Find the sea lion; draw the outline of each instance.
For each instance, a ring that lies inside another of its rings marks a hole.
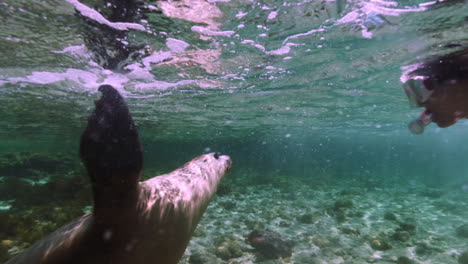
[[[173,172],[153,178],[139,183],[143,162],[143,156],[137,129],[126,104],[121,95],[112,86],[104,85],[98,89],[103,95],[95,104],[95,109],[89,118],[87,126],[81,137],[80,150],[80,157],[86,168],[92,184],[93,198],[93,211],[89,213],[50,234],[7,262],[7,264],[145,264],[153,263],[164,264],[176,264],[183,254],[194,230],[204,212],[220,181],[229,169],[231,165],[230,157],[212,153],[199,156]]]
[[[463,118],[468,118],[468,48],[467,48],[417,64],[409,73],[405,73],[402,77],[405,91],[413,107],[424,107],[425,109],[418,118],[413,121],[408,125],[411,132],[415,134],[420,134],[424,132],[424,127],[428,125],[432,122],[436,123],[440,128],[448,127],[454,124],[459,120]]]

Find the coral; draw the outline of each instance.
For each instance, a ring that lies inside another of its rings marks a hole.
[[[193,234],[193,237],[202,237],[206,236],[206,233],[204,227],[205,226],[199,225],[195,230]]]
[[[464,251],[458,258],[458,263],[461,264],[468,264],[468,251]]]
[[[216,194],[219,196],[226,196],[232,193],[233,190],[232,185],[229,184],[224,182],[221,182],[221,183],[218,187]]]
[[[362,211],[349,211],[347,215],[349,217],[353,217],[360,218],[364,217],[364,212]]]
[[[346,219],[346,212],[342,210],[338,211],[335,212],[335,217],[338,222],[340,222],[340,223],[345,221]]]
[[[297,219],[298,222],[305,224],[312,224],[316,221],[318,217],[316,215],[308,213],[307,213],[300,215]]]
[[[230,238],[224,238],[220,240],[219,240],[216,246],[215,253],[216,256],[226,261],[233,258],[237,258],[242,256],[243,254],[242,248],[240,246],[236,241]]]
[[[0,200],[14,200],[12,207],[15,211],[28,210],[37,206],[47,205],[50,207],[60,207],[66,204],[72,204],[81,208],[85,205],[90,203],[90,184],[83,170],[75,160],[60,154],[49,155],[37,153],[21,152],[22,153],[9,154],[0,156],[0,175],[4,176],[4,180],[0,186]]]
[[[247,242],[253,247],[262,255],[267,258],[275,259],[281,257],[290,257],[292,254],[293,242],[285,239],[284,239],[278,234],[273,232],[265,231],[259,231],[257,230],[252,232],[248,235]]]
[[[467,224],[463,224],[463,225],[458,227],[456,230],[456,235],[460,237],[468,238],[468,222]]]
[[[400,224],[399,222],[399,227],[395,230],[398,231],[406,231],[412,233],[414,233],[416,230],[416,226],[415,224],[406,222],[407,223],[402,222]]]
[[[397,219],[396,215],[394,213],[390,212],[385,212],[384,217],[385,220],[394,221],[398,220]]]
[[[316,236],[312,239],[313,244],[322,249],[325,248],[332,246],[332,242],[328,239],[326,237]]]
[[[421,197],[422,196],[430,198],[435,199],[439,198],[444,195],[444,192],[440,190],[434,189],[426,189],[420,192]]]
[[[348,216],[349,217],[352,217],[356,215],[360,215],[361,214],[356,214],[350,210],[353,206],[353,202],[350,200],[345,200],[347,199],[343,200],[337,200],[332,207],[328,209],[328,213],[334,216],[338,222],[342,222],[346,220]]]
[[[399,264],[412,264],[416,263],[416,262],[405,256],[402,256],[398,257],[398,258],[396,263]]]
[[[365,191],[360,188],[356,187],[351,187],[349,188],[348,188],[339,192],[339,194],[344,196],[347,195],[354,196],[359,195]]]
[[[5,213],[7,212],[0,211],[0,232],[3,232],[1,233],[3,235],[4,232],[8,230],[9,230],[10,219],[9,214]]]
[[[0,263],[2,263],[7,260],[9,256],[8,254],[8,250],[6,246],[5,247],[4,243],[0,243]]]
[[[385,239],[381,238],[375,238],[370,241],[370,246],[375,250],[381,250],[383,251],[391,249],[392,247]]]
[[[392,236],[393,239],[397,241],[404,242],[408,241],[410,238],[410,233],[406,231],[400,230],[398,231],[396,231]]]
[[[339,228],[342,233],[350,235],[360,235],[360,231],[357,229],[352,227],[344,226]]]
[[[281,227],[287,227],[291,226],[291,223],[288,221],[280,220],[279,225]]]
[[[1,247],[7,250],[14,248],[18,251],[20,251],[59,227],[80,215],[83,214],[82,210],[71,202],[69,205],[57,206],[49,205],[34,206],[30,208],[30,210],[21,213],[14,213],[12,210],[4,212],[0,212],[0,237],[3,239]]]
[[[195,251],[194,253],[193,251],[188,261],[189,264],[201,264],[214,263],[212,264],[220,263],[216,257],[209,253],[205,252]]]
[[[220,206],[226,210],[230,211],[231,210],[235,208],[236,208],[236,203],[230,200],[226,201],[224,201],[219,203]]]
[[[349,209],[353,207],[353,202],[350,200],[339,200],[335,201],[333,209],[336,211],[342,210],[345,209]]]
[[[0,156],[0,174],[6,176],[22,177],[41,176],[41,174],[37,171],[45,171],[49,173],[62,173],[68,171],[72,168],[75,168],[80,165],[69,155],[65,155],[61,153],[52,154],[46,153],[18,152],[20,153],[11,153]]]
[[[246,218],[244,221],[245,225],[250,229],[259,230],[264,229],[265,225],[264,223],[254,220]]]
[[[416,246],[415,251],[418,256],[430,255],[436,252],[442,252],[444,251],[440,249],[432,246],[426,243],[418,243]]]

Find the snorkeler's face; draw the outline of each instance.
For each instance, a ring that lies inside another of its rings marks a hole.
[[[426,113],[431,115],[431,120],[436,123],[440,127],[447,127],[452,125],[462,118],[468,118],[468,79],[461,80],[451,79],[435,85],[434,84],[433,91],[428,99],[420,105],[426,108]]]
[[[409,123],[408,127],[413,134],[420,134],[424,132],[424,128],[432,122],[436,123],[440,127],[447,127],[452,125],[462,118],[468,118],[468,48],[467,48],[414,65],[410,66],[417,66],[402,76],[402,80],[404,80],[404,89],[412,107],[421,107],[425,108],[421,115],[416,119]]]

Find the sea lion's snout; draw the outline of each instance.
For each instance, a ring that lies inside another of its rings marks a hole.
[[[226,172],[228,172],[230,169],[232,165],[232,161],[229,155],[219,155],[221,154],[218,152],[214,153],[204,154],[206,155],[204,156],[208,156],[211,161],[214,163],[212,164],[218,164],[218,166],[220,165],[222,170]]]
[[[191,167],[188,165],[192,164],[198,167],[208,167],[214,169],[215,169],[221,173],[225,173],[231,168],[232,164],[232,162],[230,156],[225,155],[221,155],[218,153],[213,153],[204,154],[199,156],[195,158],[190,162],[185,165],[185,167]]]
[[[232,161],[230,157],[225,155],[222,155],[224,156],[220,156],[222,157],[226,160],[227,164],[227,171],[231,169],[232,165]]]
[[[230,157],[231,156],[224,155],[220,155],[219,151],[214,153],[210,153],[205,155],[211,156],[214,160],[214,162],[222,162],[226,167],[226,171],[230,169],[232,165],[232,161]]]

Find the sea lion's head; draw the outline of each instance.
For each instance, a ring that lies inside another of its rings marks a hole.
[[[412,107],[423,107],[425,109],[420,116],[409,124],[409,128],[413,134],[420,134],[424,132],[424,127],[428,125],[432,122],[436,123],[439,127],[447,127],[452,125],[462,118],[468,118],[468,48],[415,65],[411,70],[402,76],[405,91]]]
[[[219,175],[224,176],[229,170],[231,168],[232,162],[230,157],[226,155],[220,155],[217,153],[207,153],[209,154],[200,155],[184,165],[183,169],[194,174],[199,174],[201,173],[205,175]]]

